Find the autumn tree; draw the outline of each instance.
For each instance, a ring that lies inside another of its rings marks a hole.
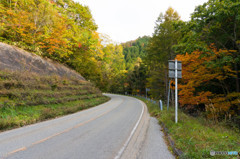
[[[80,73],[87,79],[98,85],[102,79],[101,66],[103,55],[101,41],[96,31],[97,27],[88,7],[82,5],[71,0],[55,0],[51,1],[47,0],[37,0],[39,1],[31,0],[2,0],[0,6],[0,41],[8,43],[17,46],[29,51],[65,64],[76,70]]]
[[[239,106],[239,93],[233,92],[233,86],[228,81],[232,78],[236,77],[236,73],[233,68],[232,65],[234,62],[233,58],[227,58],[229,57],[233,57],[236,52],[235,50],[219,50],[214,46],[210,46],[209,49],[210,51],[205,52],[197,50],[190,53],[186,53],[185,55],[177,55],[177,59],[182,61],[183,67],[183,72],[182,70],[183,77],[180,81],[179,88],[180,89],[179,94],[180,98],[179,99],[180,105],[190,112],[203,111],[207,112],[208,117],[213,119],[216,121],[223,118],[227,119],[231,119],[231,117],[238,115],[240,107]],[[227,61],[224,59],[226,58],[230,59]]]
[[[240,2],[235,0],[209,0],[209,1],[195,8],[195,10],[192,14],[191,21],[185,23],[181,30],[183,37],[180,42],[175,48],[178,53],[183,54],[187,52],[191,52],[196,50],[207,51],[208,47],[213,42],[218,49],[233,50],[237,50],[233,57],[235,61],[233,64],[235,70],[237,74],[235,78],[235,88],[238,93],[240,91],[239,76],[240,47],[240,8]]]

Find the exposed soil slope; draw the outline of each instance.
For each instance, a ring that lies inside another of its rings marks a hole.
[[[42,75],[57,75],[63,77],[74,77],[81,80],[85,80],[84,79],[81,75],[74,71],[60,64],[49,59],[44,59],[41,57],[30,53],[18,48],[14,46],[9,45],[0,42],[0,70],[6,69],[21,72],[33,72]]]

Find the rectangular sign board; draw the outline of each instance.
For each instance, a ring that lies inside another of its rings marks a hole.
[[[169,70],[169,78],[175,78],[175,70]],[[182,72],[183,71],[179,70],[177,72],[177,78],[182,78]]]
[[[150,91],[150,88],[146,88],[146,92]]]
[[[173,60],[169,60],[169,70],[175,70],[175,61]],[[182,62],[181,61],[177,61],[177,68],[178,70],[182,70]]]
[[[168,66],[169,70],[169,78],[175,78],[175,60],[169,60]],[[177,78],[182,78],[182,62],[181,61],[177,61]]]

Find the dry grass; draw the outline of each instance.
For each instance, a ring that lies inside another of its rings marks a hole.
[[[63,115],[75,112],[104,102],[109,98],[102,96],[101,92],[97,89],[89,82],[72,78],[64,78],[56,76],[40,76],[36,74],[30,73],[21,73],[5,71],[0,71],[0,129],[3,130],[15,127],[17,127],[29,124]]]

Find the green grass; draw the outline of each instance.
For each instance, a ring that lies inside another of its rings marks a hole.
[[[53,118],[76,112],[85,109],[98,105],[105,102],[109,100],[109,97],[103,96],[102,97],[92,98],[74,101],[58,104],[43,105],[31,106],[17,106],[19,107],[12,106],[8,107],[4,107],[0,109],[0,130],[5,130],[13,128],[20,127],[26,125]]]
[[[175,122],[174,108],[170,107],[169,111],[167,111],[165,106],[163,111],[160,110],[157,104],[153,104],[145,99],[139,98],[147,104],[148,108],[150,114],[158,119],[160,123],[164,123],[165,127],[167,127],[169,134],[175,143],[176,148],[181,149],[185,154],[179,158],[199,159],[204,158],[220,159],[237,158],[237,156],[219,156],[221,155],[214,156],[210,156],[210,150],[217,151],[235,151],[240,152],[240,134],[239,130],[233,130],[227,127],[222,123],[217,124],[202,117],[193,117],[188,115],[184,113],[180,110],[178,112],[178,122],[176,125]]]

